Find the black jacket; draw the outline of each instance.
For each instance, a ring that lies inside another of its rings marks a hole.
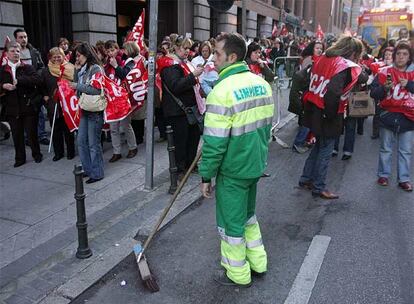
[[[162,102],[161,106],[165,117],[179,116],[183,116],[186,114],[184,112],[174,100],[165,88],[166,84],[171,93],[173,94],[187,107],[196,105],[196,99],[193,87],[196,83],[196,77],[191,73],[185,77],[183,69],[178,65],[176,64],[169,67],[164,68],[161,72],[162,86],[163,87]]]
[[[275,65],[279,65],[284,63],[284,60],[278,60],[278,62],[274,62],[277,57],[284,57],[287,55],[282,47],[280,49],[274,48],[273,47],[269,55],[270,59],[273,61]]]
[[[45,66],[42,59],[40,52],[30,44],[28,44],[27,47],[29,49],[32,61],[32,65],[39,74],[40,72]]]
[[[47,110],[49,118],[53,118],[55,106],[56,103],[57,105],[56,119],[63,116],[61,107],[59,101],[53,100],[53,98],[57,89],[57,77],[54,76],[50,73],[49,68],[46,68],[42,70],[41,75],[41,80],[42,84],[40,89],[42,96],[48,96],[49,98],[48,102],[44,103]]]
[[[17,89],[11,91],[3,90],[3,84],[8,83],[13,83],[13,80],[10,67],[6,65],[0,67],[0,95],[5,94],[2,98],[2,102],[5,107],[5,115],[14,117],[21,116],[37,115],[37,108],[41,102],[41,97],[38,93],[37,87],[41,86],[41,79],[39,74],[37,73],[32,65],[23,64],[16,68]]]
[[[379,126],[383,127],[396,133],[401,133],[414,130],[414,122],[406,117],[403,113],[395,112],[390,112],[378,107],[379,115]],[[370,96],[374,99],[380,103],[380,101],[386,98],[386,90],[384,86],[379,83],[378,77],[377,75],[371,85]],[[409,81],[406,87],[410,93],[414,93],[414,81]]]
[[[308,90],[310,81],[310,73],[312,66],[311,64],[307,67],[297,72],[293,75],[292,82],[292,86],[289,95],[289,102],[288,111],[295,114],[299,115],[303,115],[303,107],[302,98],[304,93]]]

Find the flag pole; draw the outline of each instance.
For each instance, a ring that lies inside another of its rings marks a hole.
[[[48,149],[48,153],[52,152],[51,151],[51,146],[53,141],[53,137],[55,125],[56,116],[57,108],[57,103],[55,103],[53,119],[51,131],[51,136]],[[55,152],[56,154],[56,151]]]
[[[145,177],[145,189],[149,190],[153,189],[154,161],[154,110],[155,88],[155,62],[157,46],[158,5],[158,0],[151,0],[150,3],[149,32],[149,47],[148,70],[148,93],[147,98],[146,141],[146,154]]]

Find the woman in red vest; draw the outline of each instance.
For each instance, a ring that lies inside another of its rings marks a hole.
[[[371,97],[380,101],[380,148],[377,183],[382,186],[387,186],[389,182],[389,178],[391,174],[391,167],[392,155],[394,143],[396,143],[398,148],[398,160],[397,167],[399,187],[406,191],[412,191],[413,189],[410,179],[412,149],[412,145],[414,138],[414,76],[413,51],[408,43],[399,42],[394,50],[393,56],[394,64],[381,70],[372,85],[371,92]]]
[[[336,137],[340,135],[343,127],[345,104],[348,95],[353,87],[356,83],[361,72],[361,67],[356,64],[360,57],[363,50],[363,46],[360,40],[352,37],[342,37],[331,47],[326,52],[312,67],[309,89],[304,96],[304,125],[310,129],[316,137],[316,142],[311,151],[305,163],[302,175],[299,181],[299,186],[305,189],[311,190],[313,196],[328,199],[335,199],[339,196],[327,190],[325,182],[330,159],[333,151]]]

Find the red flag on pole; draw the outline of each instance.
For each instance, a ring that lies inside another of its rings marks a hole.
[[[125,41],[136,41],[141,50],[143,49],[144,29],[145,14],[145,10],[144,8],[140,16],[135,24],[133,28],[126,38]]]
[[[289,32],[285,24],[283,24],[280,34],[282,36],[287,36]]]
[[[316,30],[316,35],[315,35],[318,40],[323,40],[324,36],[324,32],[323,32],[320,24],[318,24],[317,31]]]
[[[275,23],[272,30],[272,37],[276,37],[277,35],[278,29],[276,23]]]
[[[6,48],[7,43],[9,43],[11,41],[9,37],[10,36],[6,36],[4,45],[4,49],[0,57],[0,65],[5,65],[7,63],[6,52],[5,48]]]

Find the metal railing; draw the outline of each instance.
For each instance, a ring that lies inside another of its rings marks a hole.
[[[283,84],[291,81],[293,74],[297,71],[297,67],[301,64],[300,63],[301,56],[291,56],[287,57],[277,57],[274,61],[274,72],[276,76],[272,84],[272,88],[275,102],[275,118],[271,130],[271,136],[272,140],[277,142],[281,146],[285,148],[289,148],[289,145],[279,138],[276,134],[279,129],[280,124],[282,120],[282,88],[287,89]],[[293,69],[290,74],[285,77],[280,77],[280,70],[278,74],[278,70],[281,64],[280,61],[283,61],[282,65],[291,64],[291,68]]]

